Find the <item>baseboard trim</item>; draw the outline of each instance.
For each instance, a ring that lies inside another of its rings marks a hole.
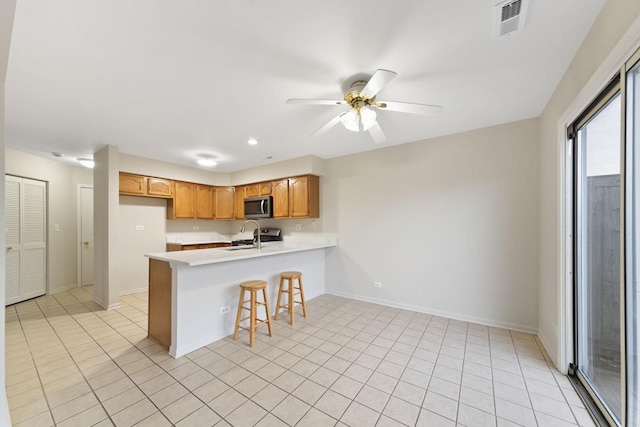
[[[557,366],[557,354],[548,350],[551,348],[543,334],[538,333],[537,335],[541,345],[542,345],[544,349],[547,353],[558,371],[565,375],[566,375],[566,371],[567,367],[561,367]]]
[[[407,304],[398,303],[344,292],[332,290],[326,290],[325,293],[356,300],[378,304],[390,307],[403,309],[447,318],[462,321],[480,324],[487,326],[513,330],[515,331],[538,335],[538,330],[527,326],[505,322],[502,322],[470,316],[464,316],[457,313],[453,313],[446,311]]]
[[[74,283],[65,287],[53,289],[49,289],[49,295],[54,294],[70,290],[78,287],[77,284]]]
[[[124,291],[119,293],[119,296],[123,296],[133,294],[142,292],[146,292],[148,291],[148,287],[144,287],[146,288],[141,288],[132,290]]]

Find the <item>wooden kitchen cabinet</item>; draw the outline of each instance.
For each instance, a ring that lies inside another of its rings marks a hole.
[[[225,242],[213,242],[211,243],[189,244],[171,243],[167,243],[166,248],[167,252],[188,250],[207,249],[214,248],[227,247],[231,246],[231,243]]]
[[[215,219],[220,219],[231,220],[235,219],[234,208],[235,201],[234,194],[234,187],[215,187]]]
[[[270,182],[261,182],[263,183],[259,183],[259,195],[262,196],[272,195],[272,183]]]
[[[256,197],[260,195],[260,185],[257,183],[253,184],[249,184],[245,186],[245,197],[247,198],[252,197]]]
[[[289,213],[292,218],[319,218],[319,177],[312,175],[297,177],[289,179]]]
[[[289,179],[282,179],[280,180],[272,182],[273,208],[273,218],[289,218]]]
[[[244,219],[244,202],[246,187],[244,186],[235,186],[234,205],[235,203],[234,215],[235,219]]]
[[[145,177],[126,173],[119,173],[119,193],[125,195],[145,195],[146,186],[145,183]]]
[[[172,185],[172,181],[167,179],[151,177],[147,177],[147,195],[157,197],[165,198],[169,198],[173,197]]]
[[[195,200],[196,206],[195,215],[196,219],[214,219],[215,214],[214,207],[214,194],[215,188],[208,185],[196,184],[195,191]]]
[[[196,184],[186,182],[176,181],[174,183],[174,199],[169,199],[167,213],[169,219],[191,219],[195,218],[196,201],[195,190]]]
[[[126,195],[145,196],[152,197],[169,198],[173,197],[172,186],[172,181],[167,179],[144,176],[122,172],[119,175],[119,194]]]

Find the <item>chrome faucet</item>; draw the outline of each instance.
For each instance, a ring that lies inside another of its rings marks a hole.
[[[261,233],[260,224],[255,220],[247,220],[242,226],[242,227],[240,231],[241,233],[245,232],[245,225],[251,222],[256,224],[257,229],[257,241],[255,245],[258,250],[262,249],[261,248]]]

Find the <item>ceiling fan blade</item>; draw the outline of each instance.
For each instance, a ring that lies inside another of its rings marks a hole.
[[[311,99],[287,99],[286,102],[288,104],[294,104],[317,105],[347,105],[346,101],[340,100],[333,100]]]
[[[360,96],[366,99],[371,99],[387,84],[394,78],[396,77],[397,73],[387,70],[382,69],[378,69],[371,78],[366,85],[361,91]]]
[[[373,105],[379,109],[407,113],[425,115],[437,115],[442,113],[444,107],[433,105],[420,104],[401,102],[391,102],[383,101],[381,102],[377,102]]]
[[[317,130],[312,134],[311,133],[311,137],[317,137],[322,135],[325,133],[338,123],[339,123],[342,117],[347,112],[342,112],[327,123]]]
[[[377,122],[376,124],[368,129],[369,132],[375,143],[380,143],[385,141],[386,137],[379,124]]]

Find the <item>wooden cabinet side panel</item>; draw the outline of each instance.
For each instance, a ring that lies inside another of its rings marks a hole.
[[[281,218],[289,216],[289,179],[281,179],[283,180],[274,181],[272,184],[273,198],[273,214],[274,218]]]
[[[124,173],[119,173],[119,194],[140,195],[145,195],[146,186],[145,182],[146,178],[142,176]]]
[[[171,289],[172,273],[169,263],[153,259],[149,259],[149,281],[148,304],[148,336],[167,348],[171,346]]]
[[[164,197],[168,198],[173,196],[172,189],[172,181],[167,179],[148,177],[147,180],[147,194],[151,196]]]
[[[196,218],[201,219],[214,219],[214,204],[213,199],[214,187],[206,185],[202,185],[198,184],[196,187]]]
[[[308,212],[308,216],[311,218],[320,218],[320,195],[319,178],[318,176],[310,175],[309,178],[309,189]]]
[[[215,190],[215,215],[216,219],[235,219],[234,210],[234,187],[216,187]]]

